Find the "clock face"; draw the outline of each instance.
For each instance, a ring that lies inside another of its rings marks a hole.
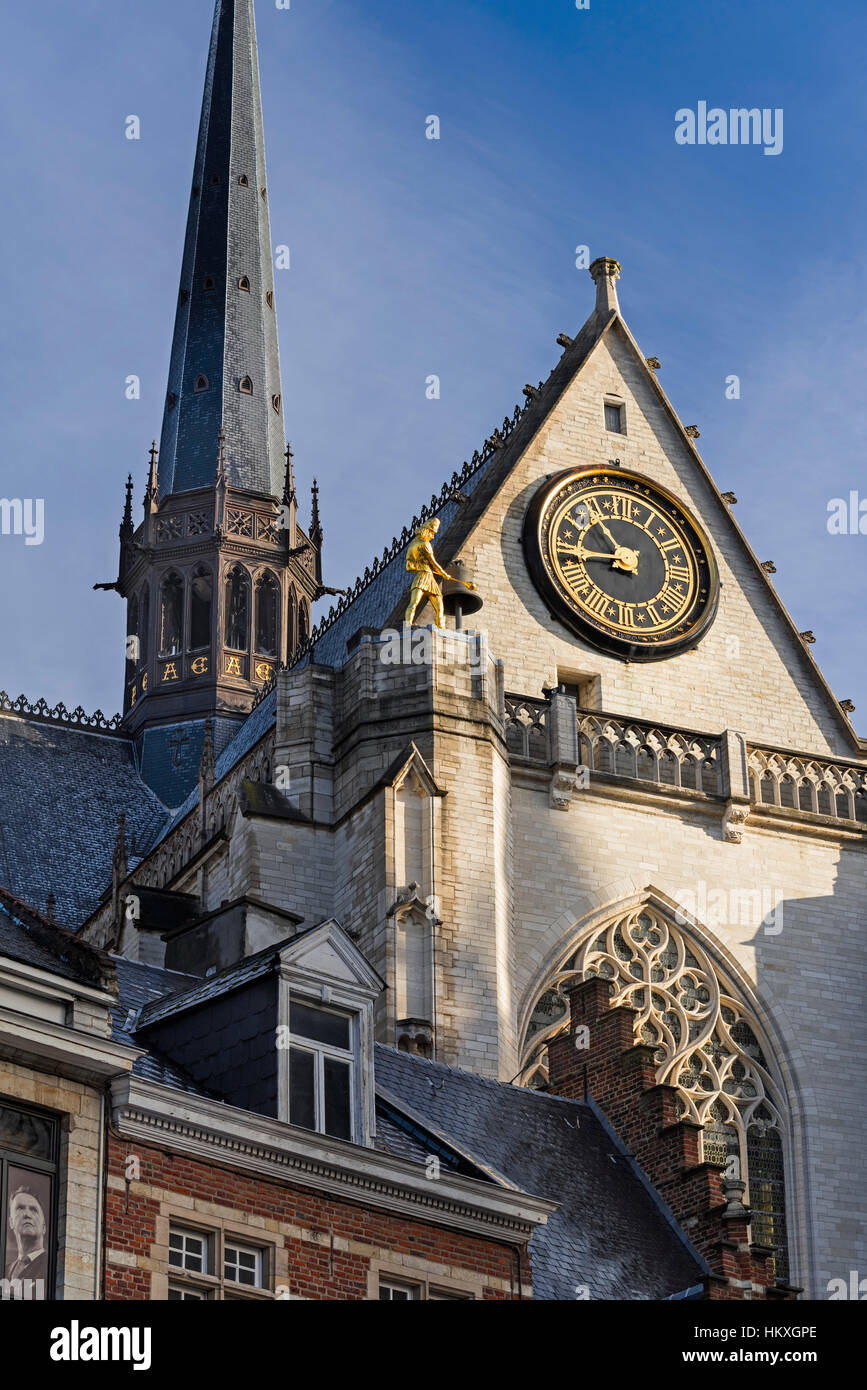
[[[698,523],[671,493],[641,476],[624,470],[583,469],[566,471],[546,481],[529,506],[524,529],[524,550],[535,584],[554,612],[584,639],[610,653],[634,661],[652,661],[676,654],[695,644],[713,619],[718,601],[718,575],[711,547]]]

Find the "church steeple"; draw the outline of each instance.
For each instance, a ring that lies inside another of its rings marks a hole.
[[[216,0],[189,211],[160,448],[151,447],[142,525],[131,534],[129,500],[123,517],[121,575],[115,586],[128,601],[125,725],[142,738],[142,773],[171,805],[194,785],[196,772],[183,749],[203,746],[205,721],[212,720],[214,745],[222,747],[231,729],[250,712],[257,693],[291,657],[310,631],[312,604],[322,591],[318,522],[309,538],[299,524],[291,450],[286,452],[253,0]]]
[[[220,430],[224,435],[228,485],[281,497],[284,441],[283,406],[274,297],[274,281],[263,126],[253,0],[217,0],[208,62],[191,193],[160,448],[159,487],[161,499],[211,484]]]

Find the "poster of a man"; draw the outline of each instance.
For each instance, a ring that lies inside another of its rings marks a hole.
[[[7,1232],[5,1259],[5,1279],[10,1284],[21,1283],[24,1297],[34,1300],[45,1299],[49,1264],[49,1247],[46,1212],[50,1209],[50,1180],[45,1176],[10,1167],[8,1189]]]

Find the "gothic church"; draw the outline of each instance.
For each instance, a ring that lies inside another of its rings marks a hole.
[[[216,0],[160,441],[151,451],[139,517],[128,482],[115,590],[128,613],[122,713],[115,720],[0,697],[0,1225],[18,1282],[27,1259],[10,1184],[38,1193],[50,1250],[48,1298],[822,1298],[864,1251],[862,1148],[867,749],[735,520],[736,497],[719,488],[620,312],[617,261],[599,257],[590,268],[596,301],[544,381],[524,387],[523,402],[341,595],[327,588],[316,485],[308,523],[286,441],[253,0]],[[446,617],[442,628],[429,601],[407,626],[407,551],[421,525],[434,519]],[[313,605],[330,593],[336,600],[314,626]]]

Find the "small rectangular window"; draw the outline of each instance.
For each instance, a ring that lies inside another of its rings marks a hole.
[[[604,406],[605,422],[606,431],[624,434],[623,421],[623,409],[622,405],[610,403],[606,402]]]
[[[324,1060],[324,1131],[334,1137],[351,1140],[351,1086],[350,1063],[326,1056]]]
[[[381,1279],[379,1286],[379,1301],[405,1301],[420,1300],[422,1296],[422,1290],[420,1285],[389,1279]]]
[[[316,1054],[292,1046],[289,1057],[290,1079],[290,1111],[291,1123],[311,1130],[316,1128],[315,1099],[315,1084]]]
[[[204,1274],[210,1273],[208,1255],[208,1239],[206,1235],[196,1232],[175,1228],[170,1231],[169,1244],[169,1264],[173,1267],[187,1270],[193,1273]]]
[[[181,1288],[174,1286],[169,1286],[167,1297],[169,1301],[209,1301],[211,1296],[208,1292],[191,1288]]]
[[[224,1276],[226,1280],[251,1287],[262,1287],[262,1251],[243,1246],[227,1241],[224,1250]]]
[[[344,1015],[293,1000],[290,1005],[290,1030],[293,1035],[346,1050],[350,1048],[349,1018]]]

